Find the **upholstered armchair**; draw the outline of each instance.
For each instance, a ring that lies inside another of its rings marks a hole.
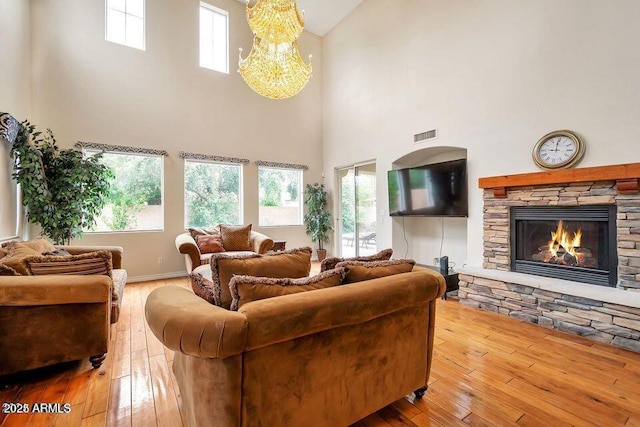
[[[211,259],[212,253],[201,253],[201,252],[195,240],[189,232],[180,234],[176,237],[175,242],[176,247],[179,252],[184,255],[186,272],[189,274],[197,267],[204,264],[209,264]],[[273,248],[274,242],[271,238],[261,233],[252,230],[249,237],[249,242],[253,252],[260,254],[264,254]]]

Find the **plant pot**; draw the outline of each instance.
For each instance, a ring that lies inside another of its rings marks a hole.
[[[317,257],[319,262],[323,261],[326,258],[327,254],[327,250],[325,249],[318,249],[316,251],[317,253]]]

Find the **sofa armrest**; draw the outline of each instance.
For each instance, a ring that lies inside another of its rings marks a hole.
[[[122,269],[122,262],[123,248],[118,246],[70,246],[56,245],[56,248],[65,250],[71,254],[74,255],[98,251],[106,251],[111,252],[112,258],[112,267],[115,269]]]
[[[100,275],[66,276],[52,275],[45,276],[0,276],[0,306],[34,306],[83,303],[100,303],[111,304],[111,280],[108,276]]]
[[[178,251],[182,254],[188,256],[191,261],[191,267],[187,266],[186,265],[187,273],[189,273],[195,268],[201,265],[201,253],[195,241],[192,236],[188,233],[182,233],[176,237],[175,241],[175,245]]]
[[[438,298],[447,287],[442,275],[428,271],[414,271],[406,273],[339,286],[256,301],[243,305],[238,312],[246,316],[250,325],[247,338],[247,347],[248,351],[327,330],[366,322],[406,308],[421,306],[427,311],[430,302]]]
[[[272,239],[265,235],[256,231],[252,231],[250,235],[250,243],[253,251],[259,254],[263,254],[267,252],[273,248],[274,243],[273,239]]]
[[[148,324],[155,335],[164,345],[173,350],[192,356],[207,358],[224,358],[242,353],[245,348],[247,332],[247,319],[244,315],[215,306],[202,299],[189,290],[181,287],[171,286],[166,286],[157,289],[150,293],[145,303],[145,316]]]

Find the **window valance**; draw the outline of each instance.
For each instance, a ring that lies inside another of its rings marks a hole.
[[[78,141],[74,146],[75,148],[83,150],[86,149],[95,150],[116,153],[142,154],[164,156],[168,156],[168,152],[165,150],[161,150],[137,147],[122,146],[118,145],[103,144],[99,143],[84,142]]]
[[[259,166],[287,169],[292,169],[307,170],[309,169],[308,165],[299,164],[283,163],[274,162],[258,160],[254,162]]]
[[[201,154],[191,153],[181,151],[179,154],[181,158],[186,159],[203,160],[219,162],[231,163],[248,164],[250,161],[247,159],[231,157],[227,157],[214,155]]]

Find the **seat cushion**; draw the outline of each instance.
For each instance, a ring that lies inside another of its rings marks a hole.
[[[236,256],[249,256],[256,255],[256,253],[252,251],[225,251],[225,254]],[[210,266],[209,268],[208,266],[210,263],[213,253],[209,253],[205,254],[201,254],[201,266],[205,264],[206,264],[208,269],[210,270]]]

